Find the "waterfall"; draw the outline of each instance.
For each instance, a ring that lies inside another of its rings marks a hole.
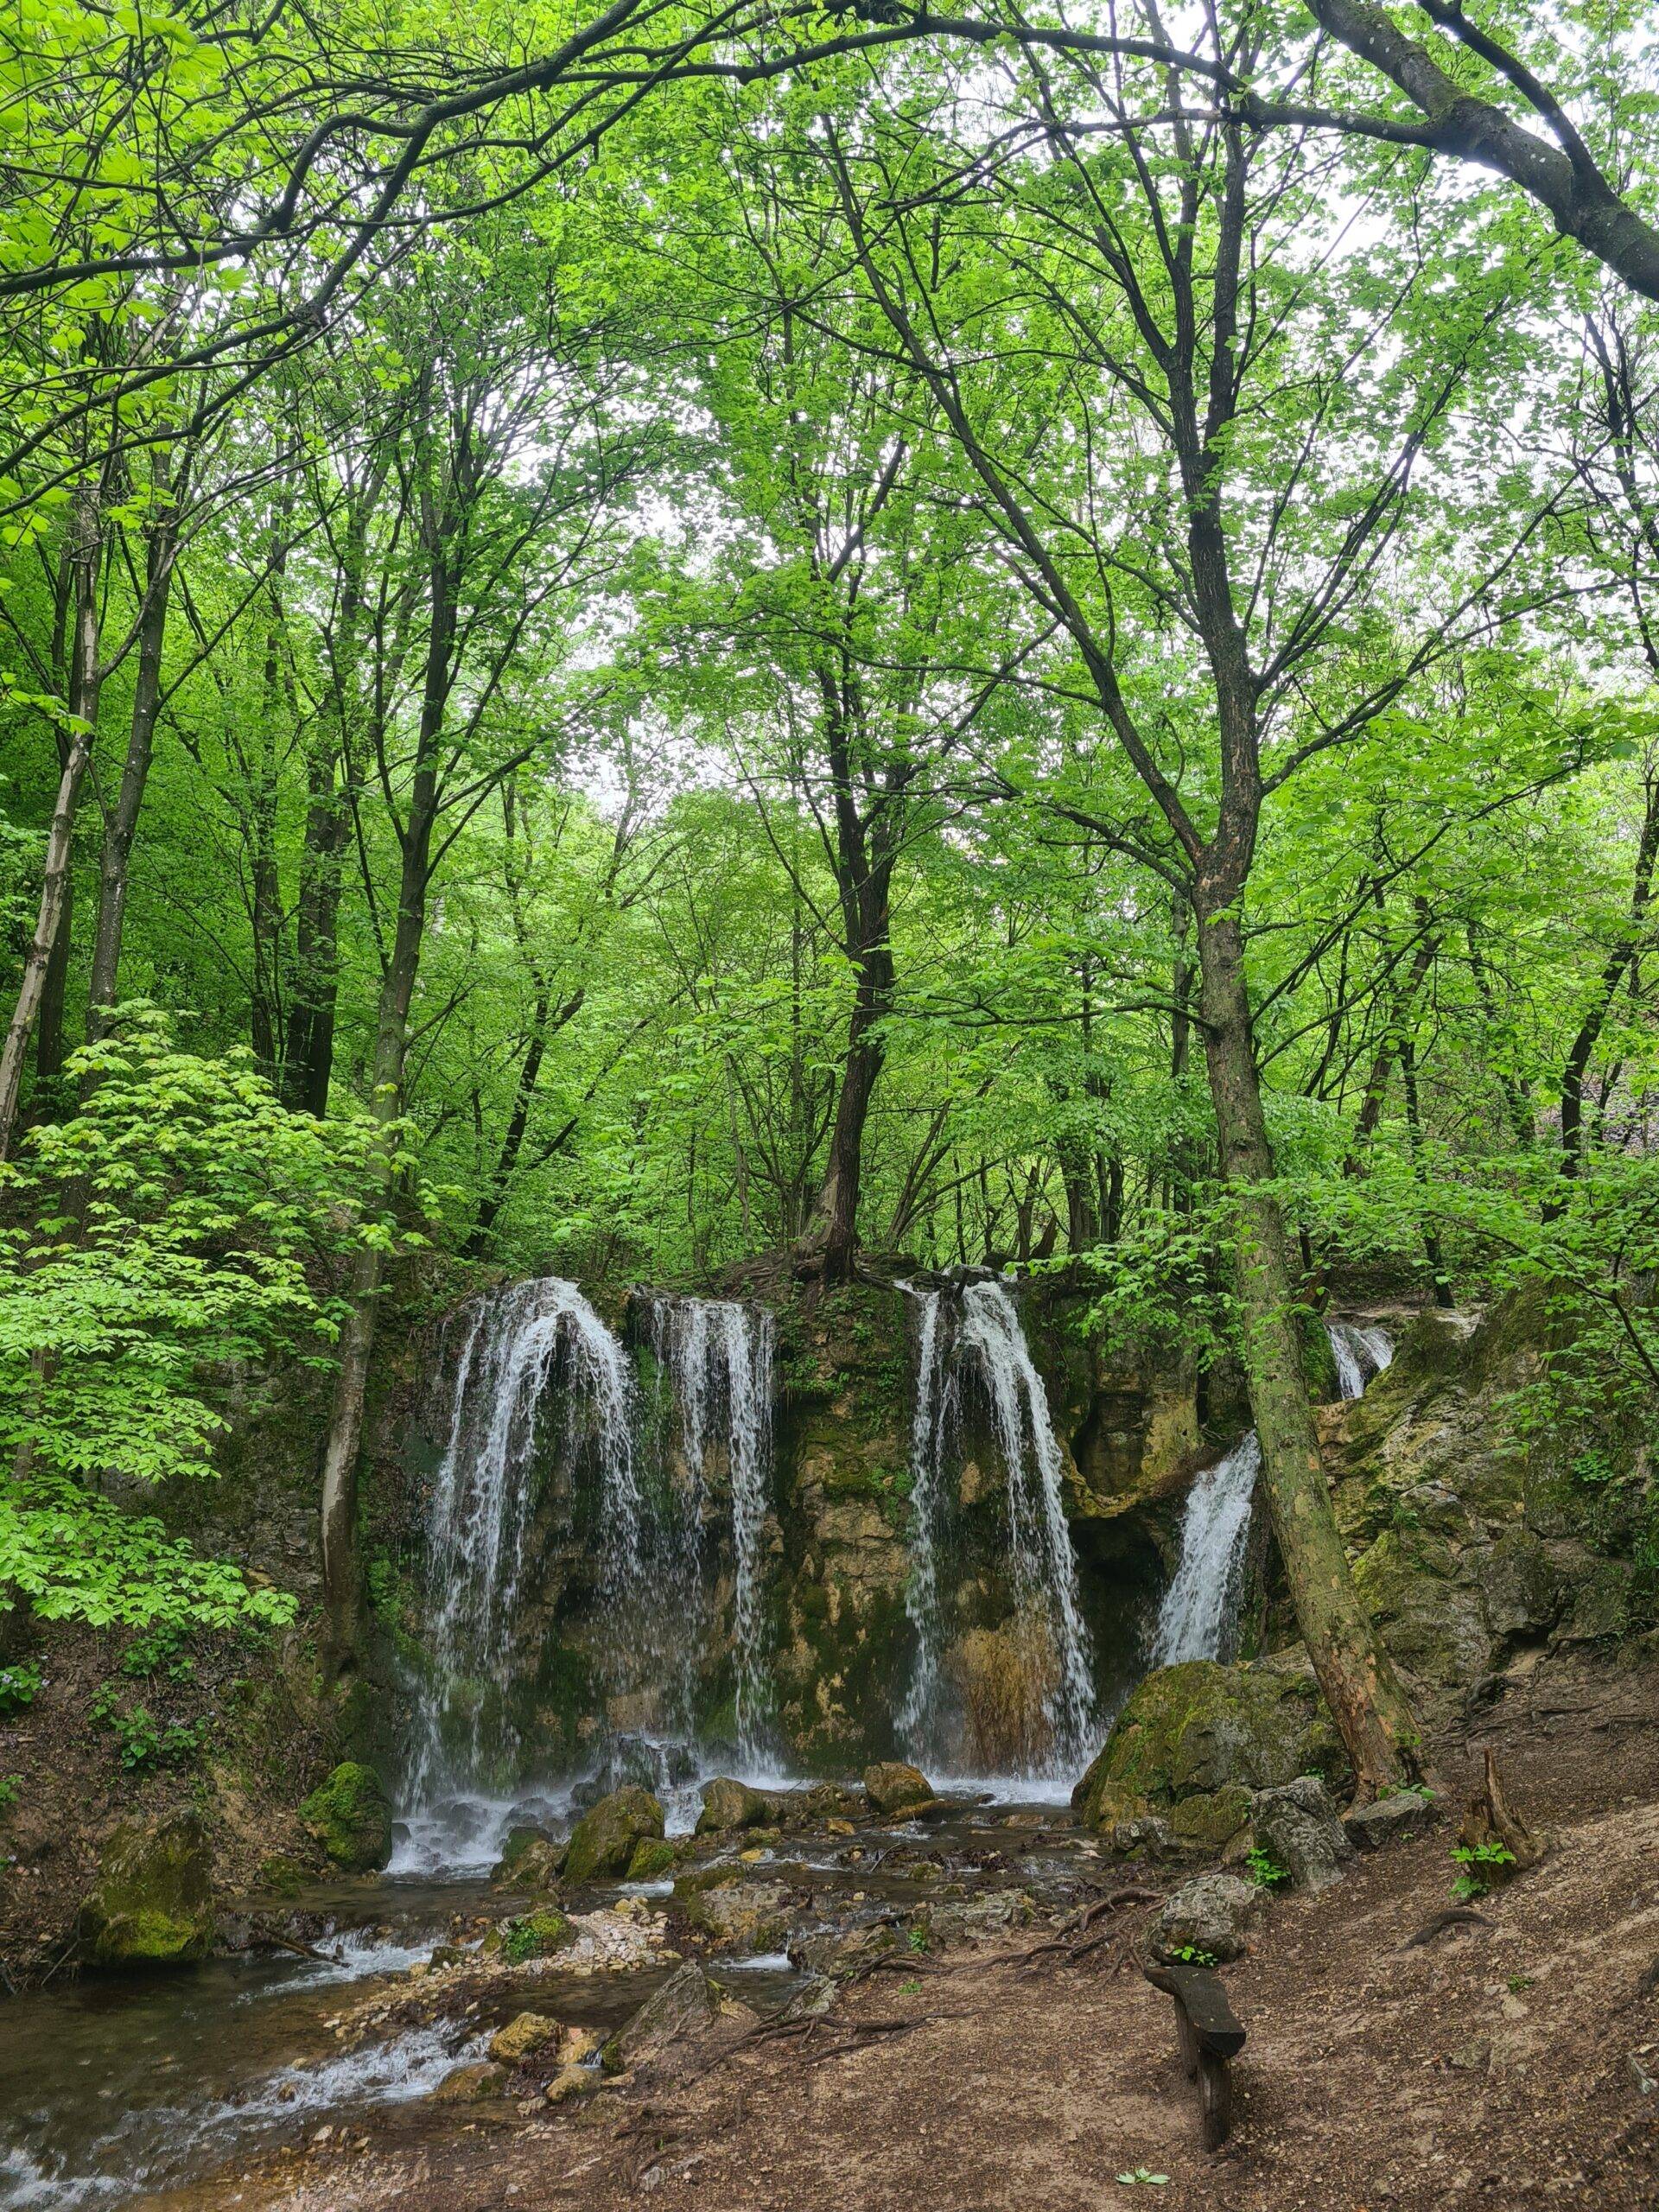
[[[1394,1351],[1393,1341],[1382,1327],[1351,1323],[1327,1321],[1325,1325],[1337,1371],[1340,1397],[1345,1401],[1357,1400],[1363,1393],[1368,1381],[1390,1366]]]
[[[1251,1430],[1223,1459],[1198,1476],[1189,1494],[1184,1519],[1179,1567],[1161,1605],[1154,1635],[1150,1662],[1154,1669],[1197,1659],[1230,1660],[1234,1649],[1254,1492],[1262,1462],[1256,1432]]]
[[[910,1437],[910,1569],[906,1589],[906,1611],[916,1634],[916,1654],[910,1687],[897,1719],[900,1740],[921,1747],[931,1747],[935,1738],[940,1700],[943,1624],[939,1601],[938,1556],[943,1514],[944,1395],[949,1386],[947,1331],[942,1326],[943,1293],[918,1291],[907,1281],[897,1286],[919,1305],[917,1375]]]
[[[632,1446],[633,1381],[622,1348],[574,1283],[552,1276],[523,1281],[476,1298],[462,1311],[444,1449],[434,1483],[426,1533],[435,1604],[429,1624],[433,1664],[422,1680],[409,1796],[418,1808],[443,1789],[476,1783],[486,1755],[481,1726],[484,1688],[501,1682],[534,1498],[531,1478],[542,1397],[556,1366],[566,1382],[566,1440],[575,1445],[583,1414],[590,1414],[600,1475],[599,1528],[602,1579],[618,1603],[638,1594],[644,1576],[642,1503]],[[463,1693],[460,1715],[451,1711],[456,1689]]]
[[[769,1310],[739,1301],[663,1296],[651,1301],[652,1349],[670,1379],[679,1410],[681,1441],[690,1484],[681,1554],[692,1565],[683,1601],[695,1604],[694,1584],[706,1486],[705,1459],[713,1445],[725,1444],[729,1475],[734,1577],[734,1618],[738,1747],[746,1764],[765,1763],[770,1697],[764,1632],[764,1540],[769,1497],[775,1320]]]
[[[1002,1281],[981,1281],[963,1286],[953,1332],[947,1320],[944,1293],[910,1294],[920,1300],[918,1376],[911,1439],[912,1502],[907,1610],[917,1631],[917,1655],[909,1692],[897,1718],[902,1739],[930,1755],[938,1750],[944,1631],[938,1563],[946,1506],[945,1476],[949,1443],[959,1423],[963,1379],[976,1373],[983,1389],[1005,1476],[1008,1567],[1016,1611],[1042,1624],[1055,1663],[1041,1698],[1050,1741],[1046,1764],[1056,1773],[1077,1766],[1090,1751],[1096,1710],[1090,1642],[1082,1618],[1076,1559],[1064,1510],[1062,1453],[1012,1293]]]

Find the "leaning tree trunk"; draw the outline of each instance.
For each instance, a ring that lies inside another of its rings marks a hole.
[[[864,1131],[871,1103],[886,1055],[879,1026],[890,1007],[894,969],[883,922],[883,939],[867,952],[861,964],[843,1074],[830,1136],[826,1172],[807,1243],[819,1250],[823,1279],[830,1283],[848,1282],[854,1272]]]
[[[1413,1715],[1354,1584],[1333,1513],[1313,1419],[1289,1242],[1281,1209],[1267,1188],[1274,1170],[1253,1048],[1240,927],[1235,909],[1226,908],[1199,918],[1198,942],[1205,1046],[1225,1176],[1233,1188],[1238,1243],[1237,1281],[1250,1402],[1261,1445],[1264,1487],[1300,1628],[1330,1710],[1353,1764],[1359,1790],[1368,1796],[1414,1769]]]
[[[74,825],[80,790],[94,741],[100,679],[98,578],[101,545],[99,504],[96,492],[86,487],[78,498],[74,522],[74,634],[69,705],[72,718],[48,841],[40,906],[16,1000],[0,1056],[0,1160],[10,1156],[16,1135],[24,1063],[67,914]]]

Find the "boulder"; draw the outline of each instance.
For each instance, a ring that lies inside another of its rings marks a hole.
[[[574,2063],[562,2067],[549,2082],[544,2092],[545,2101],[550,2105],[558,2105],[575,2096],[587,2094],[601,2086],[602,2078],[597,2069],[583,2064]]]
[[[719,1777],[704,1783],[702,1792],[702,1808],[696,1824],[696,1833],[702,1834],[729,1833],[766,1825],[772,1816],[772,1802],[765,1794],[732,1777]]]
[[[1232,1783],[1217,1790],[1182,1799],[1172,1808],[1166,1822],[1177,1845],[1194,1854],[1220,1852],[1251,1822],[1254,1794],[1242,1783]],[[1121,1851],[1125,1831],[1143,1824],[1132,1821],[1118,1823],[1114,1834],[1114,1848]]]
[[[530,2010],[518,2014],[493,2037],[489,2047],[491,2059],[501,2065],[512,2068],[559,2034],[557,2024],[552,2018]]]
[[[553,1955],[570,1946],[577,1940],[577,1930],[565,1915],[549,1906],[529,1914],[505,1920],[486,1936],[481,1948],[486,1955],[499,1956],[514,1966]]]
[[[1181,1962],[1181,1954],[1200,1954],[1199,1961],[1224,1962],[1239,1958],[1248,1948],[1248,1938],[1262,1910],[1263,1894],[1257,1885],[1232,1874],[1214,1872],[1198,1876],[1172,1893],[1161,1909],[1153,1927],[1152,1947],[1154,1955],[1166,1963]]]
[[[919,1809],[933,1802],[936,1793],[919,1770],[905,1763],[893,1761],[877,1764],[866,1768],[861,1779],[871,1809],[879,1816],[890,1817]]]
[[[1349,1808],[1342,1822],[1351,1842],[1361,1850],[1377,1849],[1397,1836],[1418,1834],[1425,1830],[1437,1816],[1433,1798],[1420,1790],[1408,1789]]]
[[[501,1856],[491,1872],[490,1880],[493,1884],[524,1889],[550,1889],[554,1887],[564,1862],[567,1847],[566,1842],[534,1826],[515,1827],[507,1833]]]
[[[685,1916],[691,1924],[723,1948],[756,1952],[780,1948],[787,1929],[789,1892],[782,1884],[752,1880],[739,1880],[709,1886],[695,1892],[684,1901]]]
[[[672,2045],[703,2033],[717,2018],[717,1999],[700,1965],[690,1961],[675,1972],[603,2047],[601,2062],[606,2073],[613,2075],[643,2063],[660,2058]]]
[[[563,1871],[568,1880],[580,1882],[625,1873],[641,1838],[663,1839],[665,1818],[661,1802],[645,1789],[630,1786],[614,1791],[600,1800],[582,1819],[569,1838]]]
[[[300,1804],[300,1817],[333,1864],[348,1872],[378,1872],[386,1865],[392,1850],[391,1809],[384,1786],[372,1767],[350,1760],[335,1767],[322,1784]]]
[[[1338,1781],[1345,1773],[1344,1756],[1309,1668],[1278,1661],[1222,1664],[1201,1660],[1156,1670],[1141,1683],[1124,1707],[1104,1746],[1074,1790],[1072,1801],[1085,1825],[1105,1832],[1150,1813],[1164,1815],[1185,1800],[1241,1786],[1252,1790],[1281,1787],[1306,1771]]]
[[[817,1977],[836,1980],[863,1968],[874,1958],[896,1949],[899,1940],[898,1931],[889,1920],[857,1926],[818,1928],[791,1937],[787,1951],[792,1967]]]
[[[626,1870],[626,1878],[632,1884],[654,1881],[671,1873],[678,1862],[679,1853],[674,1844],[663,1839],[644,1837],[636,1844]]]
[[[506,2067],[492,2062],[473,2062],[454,2069],[443,2078],[433,2093],[434,2099],[448,2102],[467,2102],[490,2101],[503,2095],[509,2075]]]
[[[108,1967],[144,1967],[189,1962],[205,1957],[213,1940],[214,1924],[211,1888],[212,1847],[205,1824],[198,1813],[187,1811],[149,1821],[128,1823],[116,1829],[101,1851],[98,1884],[79,1910],[79,1936],[82,1956],[92,1965]]]
[[[1285,1871],[1292,1888],[1316,1893],[1340,1881],[1345,1863],[1356,1851],[1326,1791],[1317,1777],[1303,1777],[1280,1789],[1257,1793],[1253,1802],[1251,1822],[1255,1848]]]

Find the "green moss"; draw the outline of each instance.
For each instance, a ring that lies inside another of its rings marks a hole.
[[[653,1881],[670,1872],[677,1865],[678,1853],[676,1845],[664,1840],[646,1838],[639,1840],[628,1864],[626,1878],[631,1882]]]
[[[335,1767],[323,1784],[301,1803],[300,1816],[333,1863],[347,1872],[376,1872],[386,1864],[391,1851],[391,1815],[386,1793],[375,1770],[358,1761],[346,1761]]]
[[[499,1954],[510,1964],[523,1964],[532,1959],[553,1955],[575,1942],[577,1931],[565,1915],[551,1908],[543,1908],[504,1924]]]

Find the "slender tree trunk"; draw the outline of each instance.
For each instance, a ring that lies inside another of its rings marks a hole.
[[[332,1070],[339,970],[338,931],[344,860],[349,823],[346,795],[337,788],[336,758],[332,744],[319,741],[308,762],[308,800],[302,855],[289,1011],[281,1090],[287,1107],[321,1117],[326,1114]]]
[[[1408,1035],[1401,1039],[1400,1052],[1408,1135],[1414,1177],[1421,1186],[1427,1187],[1427,1175],[1422,1156],[1423,1135],[1416,1059],[1414,1041]],[[1436,1305],[1446,1311],[1454,1308],[1455,1300],[1439,1235],[1431,1222],[1423,1230],[1424,1252],[1428,1263]]]
[[[106,820],[100,861],[99,904],[91,966],[87,1034],[93,1042],[105,1033],[117,1002],[131,853],[149,772],[162,692],[162,657],[176,550],[176,512],[170,503],[162,505],[147,537],[144,604],[141,613],[135,689],[128,746],[116,802]],[[166,480],[158,462],[157,486],[166,493]]]
[[[35,1066],[37,1099],[52,1101],[54,1108],[66,1058],[66,1017],[69,970],[73,950],[73,925],[75,887],[73,866],[64,878],[61,905],[43,983],[35,1040]]]
[[[72,527],[74,531],[73,635],[69,709],[73,718],[62,758],[60,782],[48,833],[41,893],[35,928],[27,951],[22,981],[0,1058],[0,1160],[10,1156],[16,1137],[24,1062],[46,990],[48,971],[63,929],[67,909],[74,824],[79,794],[94,741],[100,680],[98,585],[101,549],[101,513],[98,491],[89,485],[78,493]]]
[[[863,1138],[870,1104],[886,1057],[879,1026],[890,1007],[893,981],[893,959],[887,939],[884,898],[880,940],[867,950],[861,960],[842,1077],[830,1137],[825,1178],[817,1203],[816,1229],[821,1243],[822,1272],[826,1282],[845,1282],[854,1273]]]
[[[1274,1172],[1254,1053],[1240,928],[1234,908],[1198,916],[1204,1042],[1225,1177],[1234,1187],[1238,1240],[1237,1281],[1251,1408],[1262,1446],[1264,1486],[1302,1637],[1364,1794],[1399,1779],[1413,1766],[1415,1729],[1408,1706],[1354,1585],[1333,1513],[1312,1415],[1290,1245],[1278,1203],[1262,1188]]]

